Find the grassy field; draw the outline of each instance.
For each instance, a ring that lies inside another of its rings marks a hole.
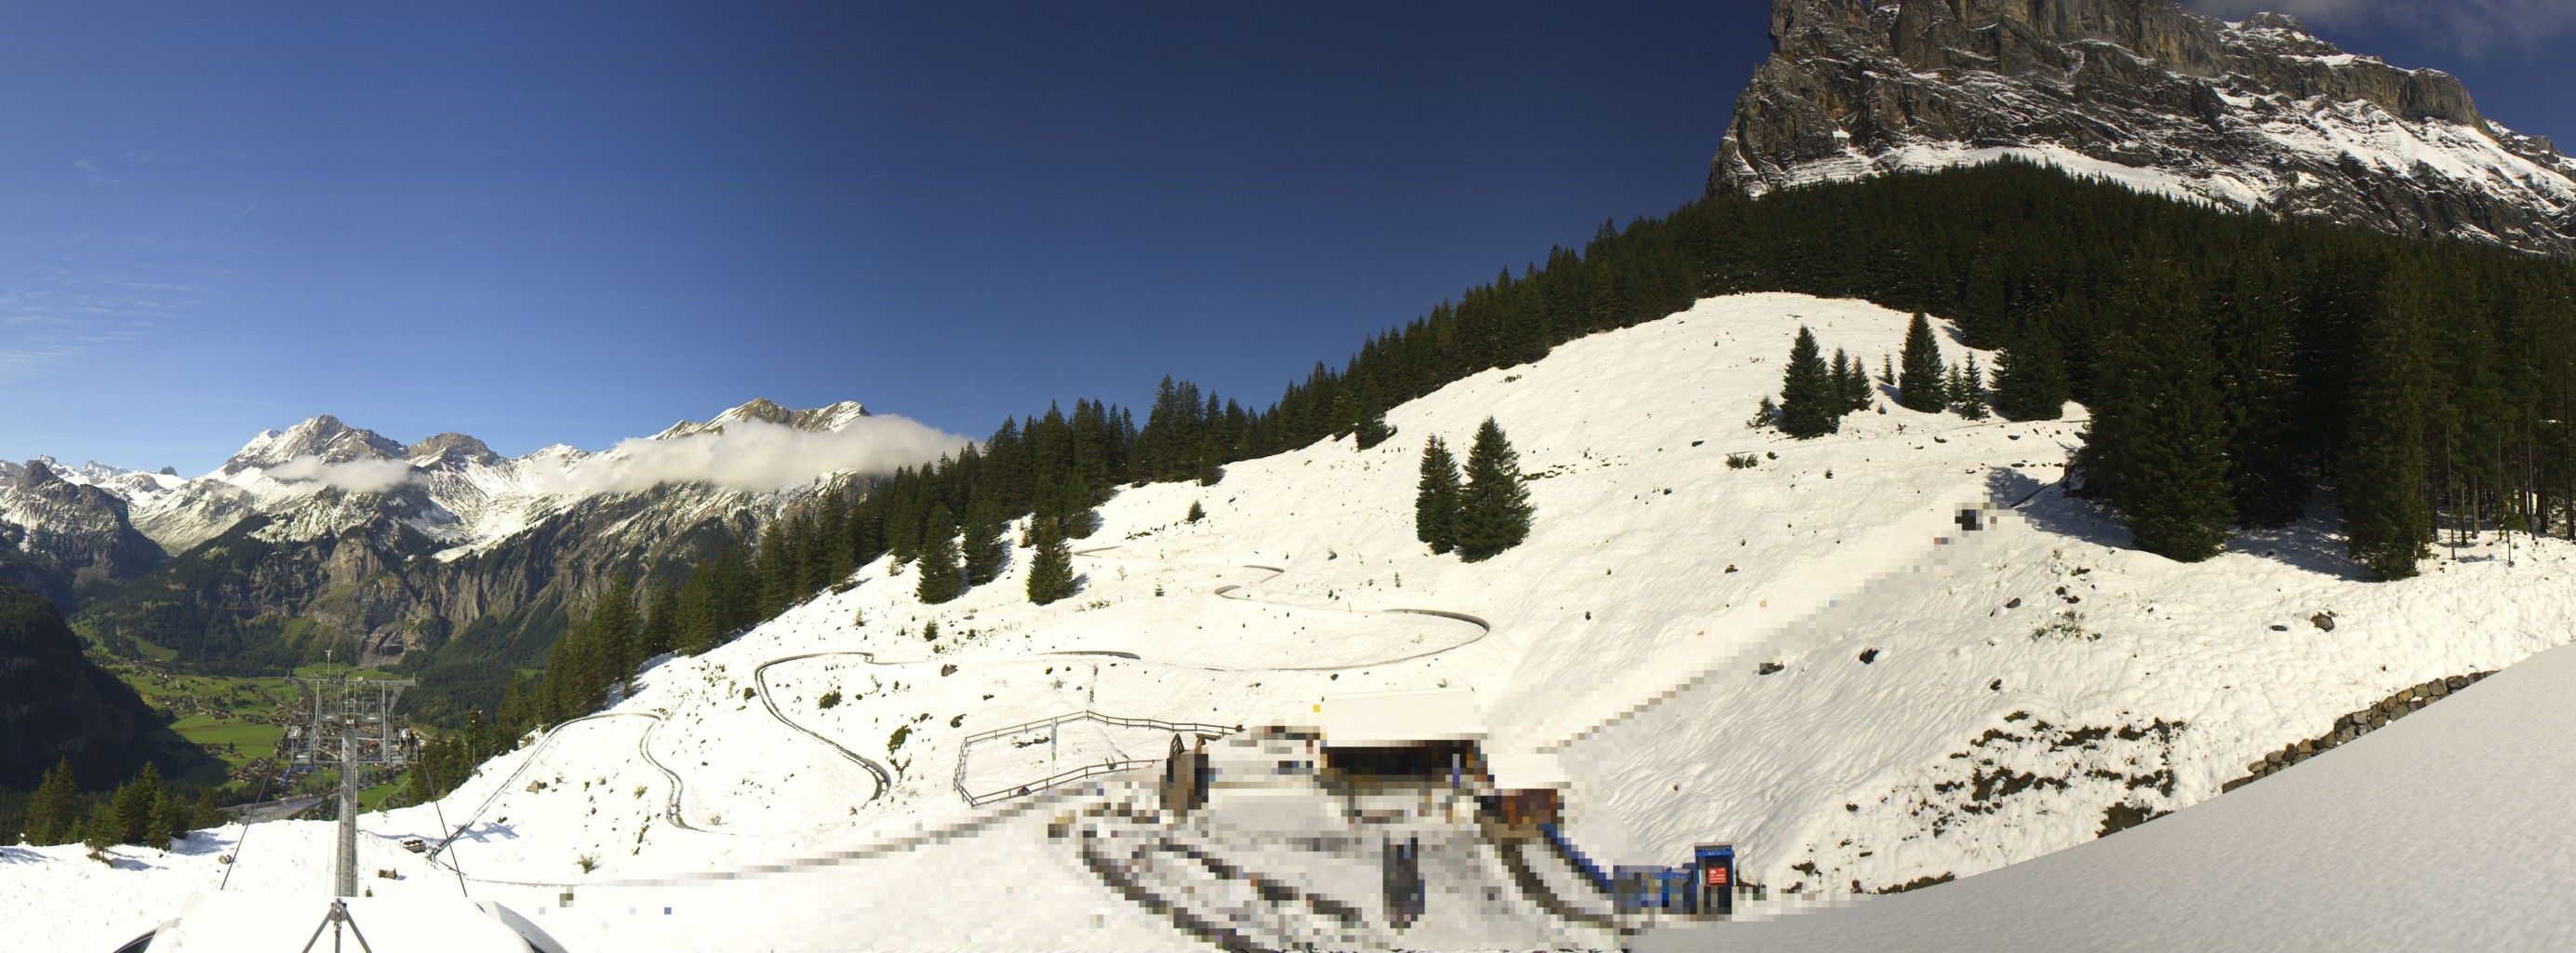
[[[212,754],[235,767],[272,758],[285,731],[282,726],[271,724],[261,724],[236,718],[222,719],[206,714],[194,714],[179,719],[169,726],[183,737],[206,748]]]

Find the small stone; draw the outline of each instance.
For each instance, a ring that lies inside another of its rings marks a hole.
[[[2014,609],[2019,608],[2022,604],[2022,599],[2016,596],[2005,605],[2005,609]]]
[[[2324,631],[2333,631],[2335,627],[2335,620],[2332,614],[2321,612],[2312,616],[2310,620],[2313,625]]]
[[[1875,648],[1871,648],[1863,651],[1858,655],[1858,659],[1863,665],[1874,663],[1879,654],[1880,650]]]
[[[2467,676],[2454,675],[2445,680],[2445,684],[2452,690],[2456,690],[2464,688],[2469,684],[2470,680]]]
[[[2285,632],[2289,629],[2286,625],[2278,624],[2273,624],[2269,626],[2271,631],[2280,632]]]

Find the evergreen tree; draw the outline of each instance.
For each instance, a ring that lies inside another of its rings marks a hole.
[[[118,788],[111,798],[115,823],[114,842],[123,844],[150,845],[164,782],[156,766],[147,761],[139,774]]]
[[[1098,518],[1093,509],[1095,501],[1091,490],[1075,482],[1067,481],[1061,486],[1063,497],[1060,510],[1063,530],[1068,538],[1077,539],[1088,538],[1098,528]],[[1202,479],[1202,485],[1214,482]]]
[[[2427,302],[2410,295],[2409,300],[2385,309],[2369,326],[2366,362],[2357,379],[2356,409],[2345,441],[2337,497],[2345,512],[2344,527],[2349,555],[2387,581],[2414,577],[2433,540],[2434,511],[2426,495],[2433,455],[2426,434],[2428,422],[2437,416],[2429,358],[2428,334],[2421,317]]]
[[[217,802],[216,791],[211,788],[200,788],[187,825],[192,830],[210,830],[224,825],[223,818]]]
[[[1954,367],[1948,387],[1951,400],[1950,408],[1968,420],[1982,421],[1990,416],[1982,384],[1984,373],[1977,363],[1975,355],[1972,351],[1967,355],[1965,368]]]
[[[994,494],[979,488],[970,498],[964,530],[964,568],[969,585],[981,585],[998,577],[1003,570],[1006,550],[1005,533],[1007,520]]]
[[[2191,284],[2183,272],[2166,267],[2145,272],[2123,295],[2139,317],[2132,331],[2115,340],[2087,440],[2087,472],[2106,478],[2108,494],[2125,516],[2140,548],[2183,562],[2196,562],[2215,556],[2229,536],[2236,516],[2229,491],[2226,419],[2216,384],[2214,353],[2206,329],[2193,315]]]
[[[942,604],[954,599],[966,591],[956,541],[957,531],[945,504],[934,504],[925,527],[925,535],[918,563],[917,597],[925,604]]]
[[[2030,328],[2011,346],[1998,355],[1994,378],[1994,409],[2007,420],[2024,421],[2060,419],[2070,395],[2063,359],[2056,344],[2055,333],[2044,325]]]
[[[1466,466],[1466,479],[1456,530],[1456,548],[1465,561],[1478,562],[1516,546],[1526,538],[1535,512],[1519,474],[1517,456],[1494,419],[1487,417],[1477,432]]]
[[[81,796],[71,767],[67,757],[43,774],[26,807],[24,835],[28,843],[41,846],[69,843],[77,839],[82,816]]]
[[[646,658],[655,657],[677,650],[680,646],[680,619],[678,587],[667,580],[652,583],[639,636],[638,654]]]
[[[630,577],[620,573],[612,575],[608,589],[601,597],[591,619],[591,649],[597,654],[598,684],[604,690],[609,684],[626,684],[642,661],[636,648],[640,627],[634,604],[633,584]]]
[[[1899,404],[1907,408],[1928,413],[1939,413],[1946,407],[1948,398],[1944,384],[1946,365],[1926,315],[1919,311],[1914,314],[1905,339],[1901,359],[1902,370],[1899,379]]]
[[[1416,505],[1417,538],[1430,546],[1432,552],[1445,554],[1455,548],[1457,541],[1456,529],[1463,499],[1461,478],[1456,464],[1440,437],[1434,435],[1427,438],[1421,463]]]
[[[1206,514],[1200,501],[1193,500],[1184,519],[1188,523],[1194,524],[1203,520]]]
[[[160,786],[155,791],[145,846],[164,849],[187,833],[190,809],[168,786]]]
[[[1780,408],[1780,428],[1791,437],[1809,439],[1838,431],[1842,408],[1848,404],[1847,391],[1835,381],[1820,355],[1820,348],[1810,330],[1802,326],[1794,343],[1785,373]]]
[[[1061,528],[1054,519],[1037,519],[1031,529],[1034,550],[1026,585],[1026,593],[1030,602],[1043,606],[1076,593],[1076,579],[1071,567],[1069,545]]]
[[[1355,439],[1356,449],[1367,450],[1381,444],[1393,436],[1393,431],[1386,423],[1383,410],[1370,413],[1363,417],[1355,430]]]
[[[1868,371],[1860,360],[1852,359],[1848,362],[1847,376],[1841,378],[1845,412],[1858,412],[1868,410],[1873,400],[1873,388]],[[1836,363],[1841,366],[1846,360],[1844,352],[1837,348]]]
[[[105,860],[108,848],[125,841],[121,836],[121,818],[111,800],[102,800],[95,805],[79,827],[79,837],[93,859]]]

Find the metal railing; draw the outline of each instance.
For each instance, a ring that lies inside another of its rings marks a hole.
[[[1084,710],[1053,717],[989,730],[967,736],[960,744],[953,785],[963,800],[977,807],[1009,798],[1035,793],[1052,787],[1092,777],[1132,770],[1161,763],[1161,758],[1114,760],[1072,768],[1040,780],[982,793],[971,792],[965,783],[968,759],[974,745],[1010,735],[1041,730],[1052,731],[1069,722],[1089,720],[1112,726],[1154,729],[1211,738],[1220,737],[1241,731],[1242,726],[1171,722],[1154,719],[1121,717]]]

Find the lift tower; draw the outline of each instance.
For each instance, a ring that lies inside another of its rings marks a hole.
[[[398,768],[417,758],[420,738],[393,711],[402,691],[417,684],[414,680],[369,679],[349,676],[344,668],[340,675],[294,679],[302,688],[310,712],[304,724],[290,728],[288,741],[296,764],[317,768],[327,763],[338,766],[340,774],[334,896],[358,897],[356,847],[358,774],[367,766]]]

